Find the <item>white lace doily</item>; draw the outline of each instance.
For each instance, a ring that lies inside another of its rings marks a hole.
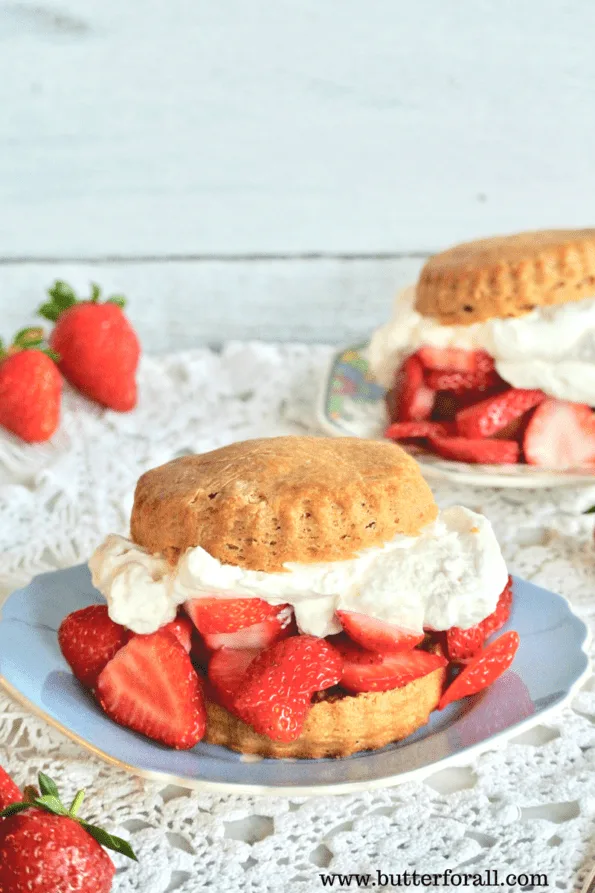
[[[548,889],[576,890],[595,858],[595,686],[590,682],[569,708],[544,725],[477,759],[468,769],[445,770],[424,781],[358,795],[303,799],[216,796],[148,783],[102,764],[0,693],[0,761],[21,784],[41,768],[55,777],[67,796],[81,786],[90,790],[87,809],[92,819],[132,840],[140,860],[138,866],[119,858],[115,893],[150,893],[215,891],[257,893],[284,890],[300,893],[322,890],[319,873],[384,872],[500,869],[500,873],[543,872],[549,876]],[[143,360],[140,376],[140,405],[133,414],[103,413],[72,392],[67,393],[62,429],[50,446],[28,447],[5,435],[0,440],[0,585],[6,593],[42,571],[81,562],[108,531],[126,532],[134,485],[141,472],[183,452],[207,450],[237,439],[316,430],[313,409],[320,378],[325,372],[332,351],[325,347],[233,343],[219,353],[207,349]],[[434,487],[439,503],[461,502],[488,515],[494,523],[512,572],[566,595],[583,615],[595,621],[595,579],[594,516],[582,513],[595,502],[595,489],[540,491],[503,491],[444,486]]]

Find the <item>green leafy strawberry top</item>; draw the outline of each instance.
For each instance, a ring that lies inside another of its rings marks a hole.
[[[62,280],[56,280],[48,290],[49,300],[39,308],[38,313],[52,322],[56,322],[62,312],[80,303],[100,303],[101,287],[95,283],[91,283],[91,294],[89,298],[79,299],[73,288]],[[127,300],[121,295],[112,295],[106,299],[105,303],[112,303],[124,309]]]
[[[102,846],[138,862],[137,857],[128,842],[84,821],[77,816],[85,795],[83,790],[79,790],[68,809],[62,804],[57,786],[54,781],[45,774],[40,772],[38,776],[39,791],[34,786],[25,787],[24,801],[11,804],[0,813],[0,819],[9,817],[32,808],[37,808],[58,816],[63,816],[74,820]]]
[[[20,351],[33,349],[38,350],[44,353],[57,363],[60,360],[58,354],[47,346],[44,330],[39,327],[29,327],[20,330],[14,337],[12,342],[7,348],[1,338],[0,340],[0,360]]]

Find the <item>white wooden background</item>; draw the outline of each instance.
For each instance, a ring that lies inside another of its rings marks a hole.
[[[344,340],[364,333],[385,316],[392,291],[416,273],[426,253],[464,238],[531,227],[590,225],[595,220],[595,3],[587,0],[197,0],[0,0],[0,329],[8,335],[40,301],[42,288],[57,274],[84,283],[92,278],[130,293],[132,313],[148,348],[157,349],[240,336]]]

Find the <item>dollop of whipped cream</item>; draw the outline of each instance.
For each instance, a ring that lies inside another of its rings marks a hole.
[[[502,319],[496,318],[467,325],[442,325],[436,320],[420,315],[415,308],[415,286],[409,286],[396,296],[391,320],[374,333],[367,353],[372,373],[385,388],[392,385],[395,372],[405,357],[422,346],[457,347],[470,350],[483,349],[493,357],[498,372],[512,387],[541,390],[557,399],[595,405],[595,298],[538,308],[520,317]]]
[[[200,547],[188,549],[174,568],[160,555],[151,555],[128,539],[110,534],[89,560],[93,583],[107,599],[110,618],[139,634],[152,633],[175,618],[178,606],[189,599],[204,597],[259,597],[274,605],[292,604],[300,631],[322,637],[341,630],[335,614],[337,608],[362,613],[419,633],[425,626],[439,631],[455,625],[466,629],[492,613],[508,578],[506,566],[490,522],[483,516],[460,506],[447,508],[416,537],[400,535],[380,547],[363,550],[350,560],[307,564],[287,563],[285,572],[266,573],[223,564]]]

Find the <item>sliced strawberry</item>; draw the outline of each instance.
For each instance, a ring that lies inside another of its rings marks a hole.
[[[420,348],[416,354],[426,370],[468,373],[475,373],[479,371],[489,371],[494,369],[494,363],[492,358],[487,352],[479,350],[469,350],[451,347],[442,348],[429,346]]]
[[[344,630],[351,639],[370,651],[399,651],[412,649],[423,640],[423,635],[399,628],[398,626],[381,621],[367,615],[355,612],[339,610],[337,613]]]
[[[547,468],[558,469],[595,466],[595,417],[590,406],[551,399],[542,402],[533,415],[526,429],[524,440],[524,452],[527,463]]]
[[[292,741],[299,737],[311,705],[311,698],[314,693],[338,684],[342,671],[342,660],[336,649],[327,641],[311,635],[299,635],[277,643],[259,655],[249,666],[239,692],[234,701],[234,712],[258,732],[278,741]]]
[[[431,435],[447,436],[455,433],[455,426],[447,423],[428,421],[394,422],[387,429],[385,433],[385,437],[396,441],[420,438],[425,438]]]
[[[340,683],[343,688],[354,693],[369,691],[385,691],[398,688],[447,664],[446,659],[442,656],[417,649],[406,651],[375,653],[362,648],[342,635],[330,639],[341,655],[344,662]]]
[[[97,694],[99,702],[108,716],[119,724],[176,749],[190,749],[203,737],[206,726],[206,714],[200,681],[184,648],[171,633],[160,631],[153,634],[133,637],[105,667],[97,681]]]
[[[186,602],[184,607],[197,629],[203,634],[232,633],[276,617],[281,607],[286,606],[274,606],[259,598],[227,598],[206,597],[192,599]]]
[[[23,796],[20,790],[4,769],[0,765],[0,813],[13,803],[19,803],[23,801]]]
[[[173,634],[183,646],[187,653],[191,653],[192,643],[192,639],[194,628],[189,618],[180,615],[173,621],[163,627],[162,630]]]
[[[513,597],[512,581],[512,577],[509,576],[505,587],[500,595],[496,608],[493,613],[483,620],[481,623],[484,634],[486,638],[501,628],[508,620],[510,616]]]
[[[429,442],[434,451],[441,456],[448,459],[472,463],[499,464],[514,464],[519,461],[520,447],[515,441],[476,439],[472,440],[461,437],[450,437],[430,436]]]
[[[395,381],[395,416],[392,418],[396,421],[418,421],[430,418],[436,394],[425,384],[423,366],[416,356],[410,356],[402,365],[397,373]]]
[[[87,688],[93,689],[99,675],[105,666],[126,643],[131,635],[126,628],[115,623],[109,616],[107,606],[103,605],[93,605],[72,613],[63,620],[58,631],[58,642],[63,655],[76,678]]]
[[[446,647],[449,659],[452,661],[466,661],[480,651],[484,644],[486,636],[480,623],[466,629],[456,627],[452,627],[446,631]]]
[[[512,604],[512,579],[509,575],[507,583],[499,597],[495,611],[479,623],[467,629],[453,627],[446,631],[446,645],[449,658],[454,661],[466,661],[480,651],[486,639],[503,626],[509,618]]]
[[[263,650],[276,642],[296,634],[297,629],[292,621],[292,610],[286,607],[277,609],[277,615],[261,622],[242,629],[233,633],[223,633],[205,634],[203,638],[206,646],[211,652],[220,648],[237,649],[256,649]]]
[[[505,672],[512,663],[520,642],[518,633],[513,630],[502,635],[470,661],[443,694],[438,706],[441,710],[452,702],[473,694],[477,693],[490,685]]]
[[[478,393],[480,400],[485,396],[485,392],[495,389],[502,381],[496,372],[494,370],[485,373],[445,372],[432,371],[426,374],[425,379],[427,386],[436,391],[449,391],[459,395],[463,395],[468,392]]]
[[[218,700],[223,706],[230,710],[234,709],[234,699],[240,687],[241,682],[250,664],[261,652],[256,649],[249,649],[237,650],[225,648],[221,648],[212,655],[208,667],[208,677]]]
[[[428,387],[436,391],[449,391],[459,395],[469,391],[479,392],[482,396],[486,391],[498,386],[502,381],[496,371],[492,357],[483,350],[470,351],[457,348],[421,348],[416,355],[421,361],[425,371],[425,382]]]
[[[539,390],[530,390],[510,388],[508,390],[458,412],[456,418],[458,433],[463,437],[470,439],[489,437],[539,404],[545,399],[545,394]]]

